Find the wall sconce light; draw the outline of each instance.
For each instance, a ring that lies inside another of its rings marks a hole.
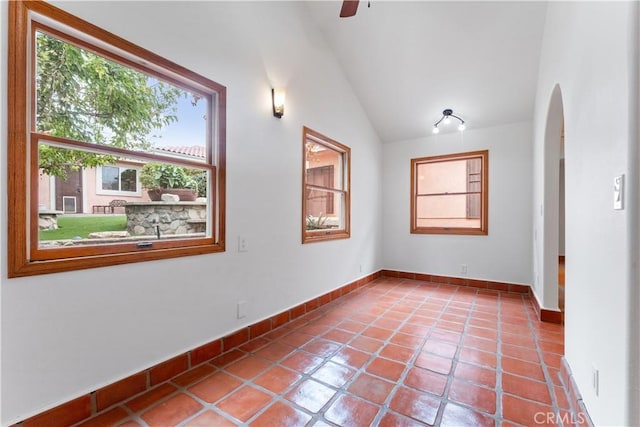
[[[282,89],[272,89],[272,97],[273,115],[278,118],[282,117],[284,113],[285,95],[285,91]]]
[[[441,122],[445,124],[449,124],[452,117],[459,120],[460,124],[458,126],[458,131],[464,131],[466,128],[465,122],[462,118],[458,116],[453,114],[453,109],[445,109],[442,114],[443,114],[441,118],[434,124],[432,130],[434,134],[438,134],[440,130],[438,126]]]

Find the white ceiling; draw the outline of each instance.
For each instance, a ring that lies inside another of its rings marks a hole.
[[[365,0],[360,2],[356,17],[338,18],[341,1],[316,1],[307,3],[310,13],[334,51],[363,106],[383,142],[401,141],[430,135],[433,123],[440,118],[443,109],[450,108],[463,117],[470,129],[532,119],[540,49],[546,10],[546,2],[499,1],[495,2],[473,1],[372,1],[369,9]]]

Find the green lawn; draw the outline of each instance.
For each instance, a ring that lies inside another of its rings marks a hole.
[[[103,231],[122,231],[126,230],[126,215],[92,216],[93,215],[83,216],[66,216],[62,215],[58,217],[58,230],[46,230],[40,231],[39,237],[41,241],[50,240],[59,240],[70,239],[77,236],[83,238],[87,238],[89,233]]]

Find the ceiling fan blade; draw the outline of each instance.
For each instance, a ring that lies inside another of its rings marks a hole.
[[[355,15],[358,7],[359,1],[360,0],[344,0],[343,3],[340,13],[340,17],[344,18],[345,17],[351,17]]]

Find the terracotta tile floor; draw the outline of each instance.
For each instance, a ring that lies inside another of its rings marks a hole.
[[[328,425],[351,426],[406,426],[429,425],[455,426],[524,425],[544,424],[550,413],[568,416],[569,406],[558,375],[563,348],[562,326],[537,322],[529,295],[524,295],[393,278],[381,278],[358,290],[213,360],[106,411],[82,425],[157,426],[219,426],[228,425],[277,426]]]

